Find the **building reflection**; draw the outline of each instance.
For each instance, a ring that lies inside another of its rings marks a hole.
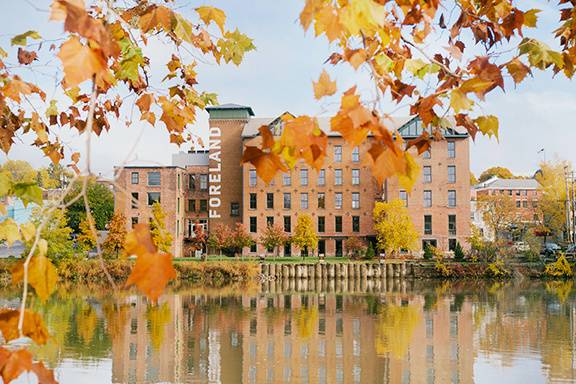
[[[468,302],[458,303],[449,295],[429,300],[423,295],[396,293],[361,295],[345,295],[337,293],[262,293],[239,296],[218,296],[178,293],[167,297],[153,314],[142,298],[131,298],[128,320],[119,335],[112,340],[113,382],[138,383],[166,382],[175,383],[422,383],[472,383],[474,362],[472,305]]]

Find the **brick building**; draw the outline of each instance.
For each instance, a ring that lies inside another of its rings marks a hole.
[[[148,206],[157,196],[168,215],[167,226],[175,235],[175,256],[187,255],[186,239],[193,235],[193,225],[199,221],[208,228],[218,222],[229,226],[242,222],[255,238],[269,224],[282,225],[288,233],[294,229],[299,213],[311,215],[320,239],[317,253],[341,256],[344,252],[344,240],[351,236],[359,236],[370,242],[375,238],[372,226],[372,212],[376,200],[403,199],[422,238],[421,246],[427,242],[444,249],[452,249],[458,241],[464,245],[470,233],[469,144],[467,134],[450,128],[444,129],[445,141],[434,142],[429,152],[417,158],[422,168],[422,174],[412,191],[403,190],[395,179],[390,179],[382,185],[378,184],[362,160],[370,145],[368,140],[358,147],[351,148],[337,132],[330,131],[330,118],[318,118],[320,127],[328,134],[328,150],[324,168],[318,172],[300,161],[289,173],[279,173],[268,186],[258,178],[255,170],[250,164],[240,165],[244,145],[254,145],[259,142],[258,128],[267,124],[275,134],[280,134],[282,127],[281,117],[256,118],[251,108],[233,104],[209,107],[209,149],[205,151],[174,154],[172,167],[127,167],[122,171],[119,183],[128,193],[138,193],[139,205],[130,204],[129,200],[117,193],[117,208],[133,223],[150,215]],[[406,139],[414,138],[422,133],[423,128],[418,118],[406,117],[389,119],[385,122],[388,127],[395,129]],[[261,245],[245,250],[247,254],[260,254],[266,252]],[[299,251],[288,244],[283,251],[284,255],[294,254]],[[132,183],[135,172],[142,179],[141,183]],[[160,185],[154,185],[159,173]],[[148,184],[152,173],[153,185]]]

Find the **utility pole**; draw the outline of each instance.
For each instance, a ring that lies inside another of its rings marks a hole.
[[[565,191],[566,195],[565,199],[566,221],[567,239],[569,242],[573,242],[572,232],[571,215],[572,217],[571,210],[571,201],[570,197],[568,179],[569,175],[567,166],[564,167],[565,185]]]
[[[576,241],[576,204],[575,185],[574,187],[575,182],[575,178],[574,171],[571,171],[571,205],[572,211],[571,209],[572,229],[572,234],[571,243],[575,243]]]

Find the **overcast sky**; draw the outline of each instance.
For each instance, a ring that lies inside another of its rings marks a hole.
[[[236,27],[254,39],[257,50],[248,54],[244,63],[239,67],[232,65],[217,66],[209,63],[199,64],[199,89],[218,93],[220,103],[231,102],[251,106],[257,116],[277,116],[286,111],[296,114],[328,115],[338,108],[338,98],[330,98],[321,104],[314,100],[311,83],[321,72],[325,60],[332,52],[324,37],[315,39],[312,32],[304,33],[298,22],[298,15],[303,2],[291,0],[216,0],[207,2],[176,1],[180,12],[191,15],[192,9],[199,5],[212,4],[225,10],[228,16],[228,28]],[[536,153],[543,147],[548,160],[556,157],[576,161],[576,83],[560,76],[554,79],[549,73],[535,73],[534,77],[527,80],[517,89],[511,88],[506,93],[498,92],[489,97],[483,107],[485,112],[497,115],[500,119],[500,142],[480,137],[471,146],[471,169],[478,175],[482,170],[495,165],[505,166],[519,174],[532,174],[544,155]],[[114,165],[121,164],[126,158],[151,161],[161,164],[170,164],[171,156],[179,148],[170,144],[164,128],[160,126],[153,128],[145,124],[134,124],[128,128],[118,121],[109,133],[104,133],[94,148],[93,163],[96,170],[109,176]],[[13,35],[32,29],[42,31],[45,38],[59,37],[62,30],[61,24],[47,21],[49,0],[10,1],[2,0],[0,45],[6,47]],[[369,96],[373,89],[366,75],[345,69],[327,68],[338,82],[339,91],[358,83],[361,92]],[[37,166],[47,163],[39,151],[22,144],[16,144],[8,155],[9,159],[24,159]],[[557,16],[553,11],[555,2],[526,0],[520,4],[546,9],[539,18],[545,32],[552,30]],[[152,42],[145,53],[155,60],[167,61],[171,53],[161,44]],[[69,148],[82,150],[83,141],[70,133],[62,132]],[[202,112],[193,131],[205,136],[207,124],[207,114]],[[36,72],[36,77],[41,84],[49,89],[54,89],[54,79]],[[549,36],[541,35],[537,37],[551,41]],[[407,110],[400,110],[395,114],[407,114]],[[59,98],[58,92],[47,97]],[[0,163],[7,158],[2,153]]]

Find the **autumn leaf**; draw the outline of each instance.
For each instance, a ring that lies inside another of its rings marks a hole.
[[[54,370],[48,369],[44,366],[43,362],[32,363],[32,370],[36,375],[38,379],[38,384],[59,384],[55,379],[54,374]]]
[[[29,372],[32,368],[32,354],[28,351],[24,349],[20,349],[13,351],[0,347],[0,375],[2,378],[4,383],[9,383],[20,376],[24,372]]]
[[[14,36],[11,40],[11,44],[13,45],[17,45],[26,46],[27,44],[27,38],[29,38],[37,40],[41,39],[41,37],[39,33],[35,31],[30,30],[26,32],[25,33]]]
[[[318,36],[324,33],[330,42],[331,42],[337,39],[342,35],[343,31],[342,25],[339,20],[338,14],[333,6],[329,4],[325,4],[315,15],[315,23],[314,27],[316,36]]]
[[[126,282],[126,287],[134,285],[151,300],[155,302],[162,293],[167,283],[176,277],[176,272],[172,264],[172,255],[168,253],[158,253],[157,249],[153,242],[150,232],[149,226],[144,224],[137,224],[131,232],[129,232],[126,238],[126,250],[127,254],[137,255],[136,262]]]
[[[287,171],[288,169],[282,162],[281,157],[275,154],[265,152],[258,148],[253,146],[246,146],[242,158],[242,163],[250,163],[255,167],[257,174],[266,184],[270,183],[278,171]]]
[[[149,8],[147,12],[140,16],[138,23],[140,29],[144,32],[148,32],[152,30],[163,30],[167,32],[171,31],[174,18],[174,14],[172,10],[167,7],[154,5]]]
[[[337,88],[336,86],[336,82],[331,80],[327,72],[323,70],[319,78],[318,82],[313,82],[314,94],[316,99],[318,100],[325,96],[330,96],[336,93]]]
[[[15,183],[12,187],[12,193],[16,196],[20,198],[25,206],[32,202],[40,206],[41,206],[43,202],[42,193],[42,189],[38,186],[36,182],[28,183]]]
[[[515,83],[517,84],[523,81],[526,76],[531,73],[530,68],[523,63],[519,58],[514,58],[506,64],[506,68],[514,80]]]
[[[106,62],[104,58],[101,54],[87,46],[83,45],[77,37],[72,36],[62,45],[58,56],[62,62],[65,76],[64,79],[67,87],[73,87],[78,85],[85,81],[90,79],[106,70]]]
[[[28,222],[20,224],[20,231],[22,235],[23,240],[27,242],[32,240],[36,232],[36,228],[33,222]]]
[[[142,115],[148,112],[149,112],[150,108],[151,105],[154,100],[154,96],[152,94],[144,93],[146,94],[142,94],[135,104],[137,105]]]
[[[208,6],[202,6],[195,9],[199,16],[202,21],[208,26],[212,21],[217,24],[220,29],[223,34],[224,32],[224,27],[226,19],[225,13],[220,9],[214,7]]]
[[[468,110],[474,105],[473,101],[468,98],[465,93],[458,88],[452,90],[450,98],[450,105],[455,112],[458,113],[462,110]]]
[[[331,129],[336,132],[339,132],[345,140],[354,146],[359,145],[367,136],[372,126],[378,124],[377,118],[360,103],[360,98],[356,93],[356,87],[352,87],[342,95],[340,109],[337,114],[331,120]]]
[[[16,241],[20,240],[21,238],[17,223],[11,218],[7,218],[0,222],[0,240],[6,241],[7,245],[10,246]]]
[[[37,53],[33,51],[27,51],[19,47],[17,55],[19,63],[25,65],[31,64],[34,60],[37,60]]]
[[[218,40],[217,45],[223,58],[224,58],[225,62],[232,62],[237,65],[240,65],[244,57],[245,53],[256,49],[253,43],[253,40],[236,29],[233,33],[229,31],[224,34],[224,38]]]
[[[47,246],[46,241],[47,240],[41,239],[38,245],[38,252],[32,258],[28,267],[28,282],[34,289],[41,301],[44,301],[55,291],[58,280],[58,276],[56,268],[45,255]],[[12,272],[12,279],[15,284],[23,280],[24,276],[23,262],[16,266]]]
[[[29,310],[25,310],[24,314],[23,331],[23,336],[28,337],[36,343],[41,345],[46,343],[48,338],[48,332],[40,315]],[[0,309],[0,330],[5,341],[9,342],[20,337],[19,335],[18,326],[20,315],[20,311],[12,309]]]
[[[473,120],[478,126],[479,130],[485,135],[490,137],[494,136],[498,139],[499,122],[497,117],[492,115],[486,116],[481,116]]]

